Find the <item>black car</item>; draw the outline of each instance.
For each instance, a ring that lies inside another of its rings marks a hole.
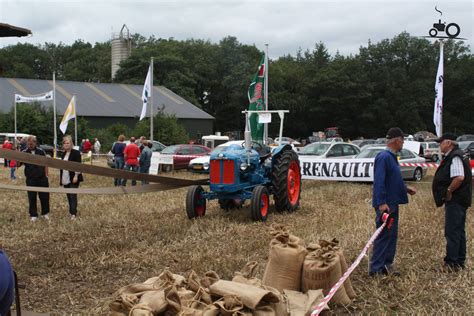
[[[457,144],[459,144],[459,148],[463,150],[470,159],[474,159],[474,141],[461,141]]]

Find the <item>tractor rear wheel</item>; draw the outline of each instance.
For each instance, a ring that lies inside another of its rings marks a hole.
[[[301,188],[301,176],[299,159],[296,153],[292,150],[285,150],[276,158],[272,173],[272,184],[276,210],[280,212],[285,211],[293,212],[299,207]]]
[[[188,218],[191,219],[204,216],[206,211],[206,199],[202,196],[203,188],[199,185],[196,185],[189,187],[186,198],[186,210]]]
[[[268,213],[269,205],[269,194],[268,190],[265,186],[259,185],[254,188],[252,192],[251,203],[251,218],[256,221],[266,221]]]

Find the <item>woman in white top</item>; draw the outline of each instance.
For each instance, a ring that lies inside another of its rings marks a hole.
[[[63,152],[60,159],[64,160],[81,163],[82,161],[81,157],[81,153],[77,150],[73,149],[74,145],[71,136],[67,135],[63,137]],[[82,174],[72,171],[65,170],[60,170],[60,185],[62,185],[66,188],[79,188],[79,183],[83,181]],[[69,205],[69,211],[71,218],[71,220],[75,220],[77,215],[77,194],[67,194],[67,197]]]

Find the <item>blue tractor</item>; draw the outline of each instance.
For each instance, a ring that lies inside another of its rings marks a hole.
[[[221,152],[213,152],[210,157],[209,169],[210,179],[209,191],[205,191],[200,185],[192,186],[188,189],[186,200],[186,212],[190,219],[205,216],[207,200],[218,200],[221,208],[226,210],[242,206],[247,199],[251,201],[250,213],[252,219],[256,221],[263,221],[267,219],[270,201],[270,195],[274,196],[275,210],[293,212],[299,207],[301,187],[301,174],[298,156],[290,145],[280,145],[272,150],[267,146],[250,140],[250,132],[245,131],[245,140],[241,145],[236,144],[225,147]],[[280,126],[280,135],[283,130]]]

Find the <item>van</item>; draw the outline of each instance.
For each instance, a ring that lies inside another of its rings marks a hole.
[[[440,155],[439,143],[435,142],[421,142],[420,144],[423,149],[423,157],[428,160],[435,162],[439,161]]]
[[[212,135],[202,136],[202,145],[211,149],[211,150],[220,145],[225,143],[229,141],[229,137],[228,136]]]

